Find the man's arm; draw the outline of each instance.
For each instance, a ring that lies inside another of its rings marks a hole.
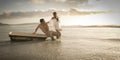
[[[40,25],[38,25],[33,33],[33,34],[37,34],[36,33]]]
[[[50,19],[48,22],[45,23],[49,24],[50,23]]]

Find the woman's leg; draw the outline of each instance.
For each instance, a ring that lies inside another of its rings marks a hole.
[[[59,39],[61,37],[61,33],[57,28],[56,31],[59,35]]]

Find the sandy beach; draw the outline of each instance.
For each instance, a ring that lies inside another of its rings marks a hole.
[[[0,60],[120,60],[120,41],[119,28],[88,28],[68,27],[63,28],[62,35],[62,36],[61,40],[52,41],[48,39],[49,40],[43,41],[37,40],[31,41],[15,42],[11,42],[7,34],[10,31],[22,31],[23,29],[23,27],[24,26],[10,26],[8,27],[12,27],[8,29],[6,28],[9,26],[4,26],[5,28],[1,27],[0,29],[4,29],[5,30],[0,32],[2,33],[3,32],[4,34],[0,36],[3,37],[3,40],[1,37],[0,48]],[[29,28],[25,30],[23,31],[31,32],[33,28]],[[27,25],[26,27],[33,27],[33,25]],[[17,28],[14,27],[19,27],[19,29]],[[6,37],[4,35],[5,33]],[[25,25],[24,27],[25,29]]]

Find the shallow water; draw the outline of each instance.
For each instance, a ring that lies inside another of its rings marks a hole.
[[[36,40],[32,41],[18,42],[10,42],[10,40],[8,34],[9,31],[14,31],[27,32],[31,33],[33,32],[36,25],[13,25],[11,26],[0,26],[0,34],[1,32],[0,41],[0,60],[120,60],[120,29],[118,28],[90,28],[72,27],[63,27],[62,36],[61,40],[51,41],[52,40],[42,41]],[[40,33],[42,32],[37,32]]]

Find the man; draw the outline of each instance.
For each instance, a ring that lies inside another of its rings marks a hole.
[[[58,37],[59,39],[59,34],[57,32],[53,31],[49,31],[49,28],[47,24],[44,19],[40,19],[40,23],[42,23],[38,25],[33,34],[35,34],[37,31],[39,27],[42,31],[43,32],[44,32],[47,37],[51,37],[52,40],[56,40],[54,38],[55,35],[57,39]]]

